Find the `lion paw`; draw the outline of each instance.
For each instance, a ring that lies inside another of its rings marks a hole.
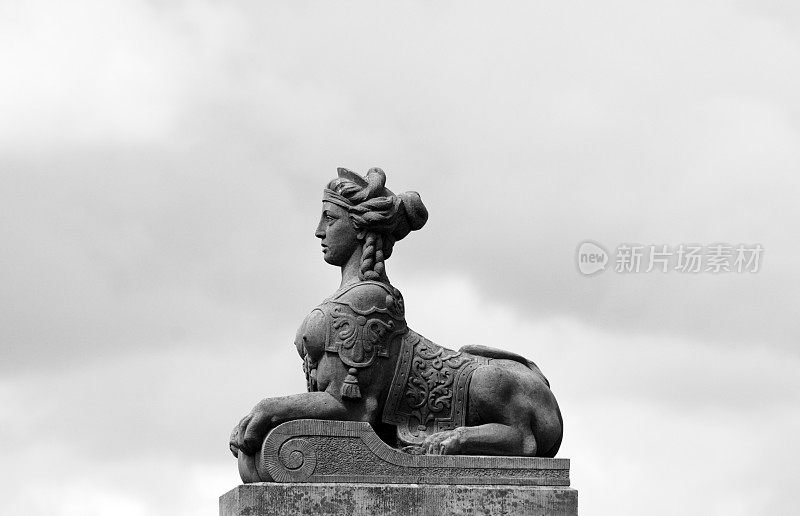
[[[432,455],[451,455],[460,454],[463,446],[463,426],[452,430],[444,431],[436,433],[428,437],[421,445],[422,450],[427,454]]]

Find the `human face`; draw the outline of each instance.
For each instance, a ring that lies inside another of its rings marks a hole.
[[[359,246],[359,233],[354,226],[346,210],[330,202],[323,202],[323,209],[320,221],[314,235],[321,240],[322,249],[325,261],[330,264],[338,266],[345,265]]]

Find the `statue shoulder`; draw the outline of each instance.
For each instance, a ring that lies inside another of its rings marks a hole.
[[[393,320],[392,327],[401,330],[405,328],[403,294],[390,285],[375,281],[361,281],[339,290],[311,311],[302,322],[297,332],[295,344],[300,355],[310,354],[314,357],[320,357],[327,344],[328,348],[337,337],[330,335],[336,333],[335,322],[349,316],[361,325],[366,324],[366,319],[377,318],[386,321]]]
[[[339,290],[330,300],[334,303],[347,305],[356,312],[365,315],[376,311],[383,312],[390,311],[395,318],[404,318],[404,305],[402,295],[399,290],[390,285],[375,281],[361,281]]]

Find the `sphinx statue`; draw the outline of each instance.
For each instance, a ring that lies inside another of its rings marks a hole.
[[[295,345],[303,363],[308,392],[261,400],[233,429],[228,446],[241,463],[258,452],[270,430],[294,420],[318,420],[367,423],[385,445],[412,455],[458,455],[554,457],[562,441],[563,424],[560,411],[547,379],[533,362],[517,354],[483,345],[462,345],[458,352],[441,346],[412,330],[405,321],[403,295],[388,279],[386,266],[396,242],[424,226],[429,214],[417,192],[395,194],[385,187],[386,175],[381,169],[373,168],[365,176],[340,168],[323,192],[321,217],[314,236],[320,239],[324,261],[341,269],[340,287],[307,315],[296,334]]]

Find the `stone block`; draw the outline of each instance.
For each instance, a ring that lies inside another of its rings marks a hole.
[[[403,484],[349,483],[281,483],[263,482],[238,486],[220,497],[220,516],[298,516],[302,515],[325,516],[425,516],[510,515],[541,516],[548,515],[577,516],[577,490],[562,486],[482,485]]]

